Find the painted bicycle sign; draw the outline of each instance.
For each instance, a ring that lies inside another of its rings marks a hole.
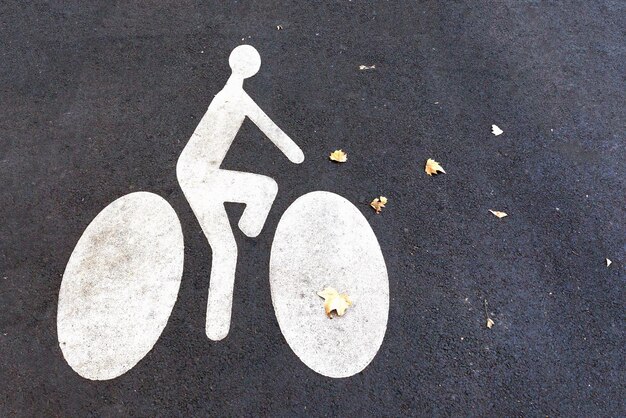
[[[132,369],[154,346],[165,327],[177,298],[183,272],[184,242],[181,224],[173,208],[161,196],[148,192],[136,192],[118,198],[99,213],[82,234],[67,263],[59,294],[57,321],[58,340],[67,363],[81,376],[94,380],[113,379]],[[283,214],[276,230],[270,256],[270,283],[273,307],[283,335],[295,354],[311,369],[327,377],[347,377],[362,371],[374,358],[384,338],[389,308],[389,287],[386,266],[379,244],[369,224],[357,208],[343,197],[327,191],[314,191],[298,198]],[[245,203],[246,207],[238,223],[239,229],[250,238],[260,234],[278,191],[278,184],[268,176],[223,169],[221,165],[246,116],[294,163],[302,163],[305,155],[298,145],[274,123],[244,91],[243,81],[259,71],[261,60],[253,46],[241,45],[232,51],[229,60],[232,73],[225,86],[215,97],[184,149],[177,163],[178,181],[211,247],[211,271],[206,314],[206,335],[217,342],[229,333],[237,259],[237,247],[223,202]],[[328,320],[322,313],[317,291],[331,283],[337,288],[348,289],[356,306],[340,320]]]

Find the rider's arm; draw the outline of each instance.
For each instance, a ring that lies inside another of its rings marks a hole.
[[[246,114],[269,139],[285,154],[290,161],[298,164],[304,161],[304,154],[297,144],[280,129],[261,109],[245,92],[246,110]]]

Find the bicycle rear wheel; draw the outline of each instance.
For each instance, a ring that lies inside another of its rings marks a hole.
[[[70,257],[62,280],[58,302],[57,323],[58,341],[66,361],[79,375],[92,380],[105,380],[117,377],[134,367],[153,347],[166,325],[176,300],[183,271],[184,245],[181,226],[175,211],[164,199],[153,193],[137,192],[119,198],[102,210],[84,231]]]
[[[316,372],[328,377],[338,378],[351,376],[363,370],[373,359],[381,346],[386,329],[389,307],[389,283],[383,255],[375,235],[366,219],[352,203],[340,196],[329,192],[317,191],[298,198],[283,215],[278,225],[271,251],[270,278],[272,301],[280,328],[287,342],[296,355],[309,367]],[[342,317],[330,319],[324,314],[323,300],[316,294],[329,285],[340,292],[347,292],[354,304]]]

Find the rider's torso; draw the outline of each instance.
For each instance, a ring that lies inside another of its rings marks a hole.
[[[201,162],[203,166],[210,170],[217,170],[223,161],[246,116],[246,112],[240,95],[245,94],[242,89],[227,86],[215,96],[208,109],[195,130],[180,156],[178,163],[192,159],[196,162]]]

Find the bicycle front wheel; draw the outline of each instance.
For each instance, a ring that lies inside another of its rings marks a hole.
[[[309,367],[324,376],[336,378],[351,376],[361,371],[373,360],[381,345],[386,331],[389,306],[389,285],[386,267],[382,252],[374,233],[364,216],[352,203],[340,196],[329,192],[317,191],[305,195],[296,200],[283,215],[278,225],[271,251],[270,278],[272,301],[280,328],[287,342],[296,355]],[[353,304],[343,316],[330,319],[324,313],[323,300],[316,294],[328,286],[348,294]]]

